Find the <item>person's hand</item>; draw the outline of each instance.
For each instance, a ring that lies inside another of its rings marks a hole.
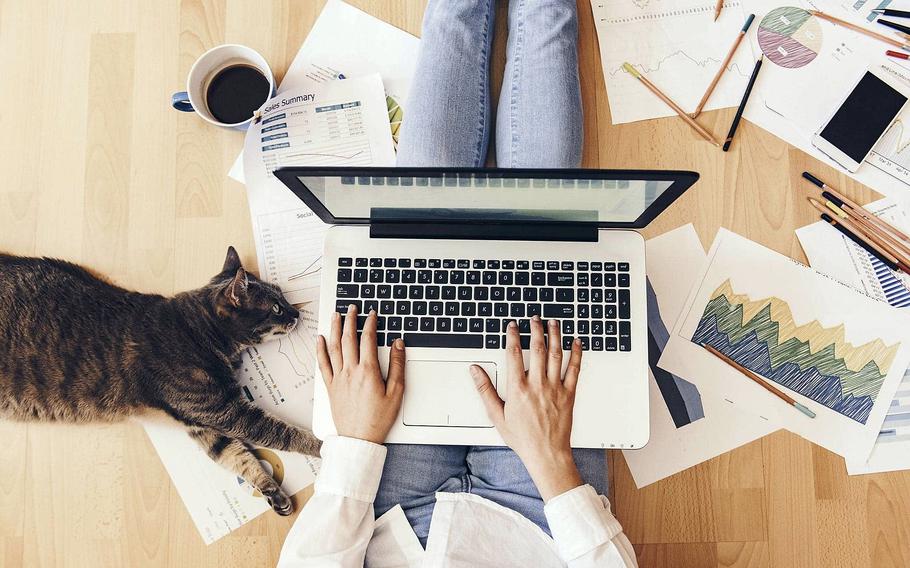
[[[570,439],[574,401],[582,354],[580,342],[577,338],[573,344],[564,379],[561,372],[562,354],[559,321],[549,320],[549,349],[544,339],[542,322],[536,315],[531,321],[530,360],[529,369],[525,372],[518,330],[515,322],[510,323],[507,332],[507,401],[503,402],[485,371],[477,365],[471,365],[471,373],[488,415],[504,440],[520,457],[545,501],[582,484],[571,452]]]
[[[383,443],[396,419],[401,405],[404,389],[405,349],[401,338],[395,341],[391,350],[387,382],[383,381],[377,355],[377,317],[375,311],[371,311],[366,320],[359,345],[356,332],[357,310],[352,304],[346,313],[342,334],[342,317],[337,312],[333,314],[329,341],[320,335],[318,339],[318,361],[328,393],[332,414],[338,435],[360,439],[379,444]]]

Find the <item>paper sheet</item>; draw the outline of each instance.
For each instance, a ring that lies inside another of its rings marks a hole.
[[[708,265],[694,286],[658,365],[677,375],[690,378],[701,389],[723,393],[724,398],[744,412],[752,412],[851,460],[864,460],[869,456],[890,403],[910,361],[910,317],[812,269],[721,228],[708,255]],[[812,420],[767,392],[695,342],[709,343],[772,382],[818,414]]]
[[[891,271],[871,255],[823,221],[796,230],[797,236],[813,268],[855,287],[869,295],[896,308],[910,307],[910,277],[903,273]],[[910,369],[908,369],[888,410],[871,455],[867,461],[847,460],[848,473],[857,474],[910,469]],[[902,230],[910,228],[905,211],[891,200],[886,199],[870,204],[866,208]]]
[[[198,444],[190,438],[182,426],[168,418],[158,416],[141,419],[141,423],[159,455],[199,532],[206,544],[210,544],[270,509],[266,501],[241,478],[212,461]],[[236,377],[245,395],[255,404],[290,423],[307,428],[311,427],[315,352],[316,322],[314,311],[302,310],[300,324],[290,336],[248,349],[243,355],[242,365]],[[255,453],[289,495],[293,495],[313,482],[319,467],[319,459],[299,454],[258,448]]]
[[[693,111],[713,78],[746,19],[741,0],[727,0],[718,21],[713,21],[715,2],[706,0],[591,0],[592,4],[612,122],[616,124],[676,115],[672,109],[651,93],[637,80],[621,68],[626,60],[646,75],[648,79],[686,111]],[[704,109],[709,110],[739,105],[755,61],[748,42],[743,41]]]
[[[646,244],[649,291],[649,357],[652,362],[650,372],[650,440],[644,448],[637,450],[625,450],[623,454],[637,486],[641,488],[759,438],[777,429],[764,419],[749,413],[741,413],[720,397],[700,389],[693,383],[656,367],[656,362],[690,290],[706,263],[706,256],[693,226],[689,224],[649,240]]]
[[[382,83],[378,75],[372,75],[317,85],[314,90],[302,88],[286,90],[267,103],[259,121],[251,126],[247,133],[244,155],[247,191],[261,277],[280,286],[289,302],[298,303],[318,300],[321,274],[321,258],[326,226],[281,182],[271,174],[278,167],[291,165],[392,166],[395,160]]]
[[[416,63],[419,44],[418,38],[339,0],[328,0],[293,61],[278,89],[279,94],[289,90],[317,88],[320,84],[340,78],[353,78],[375,73],[380,73],[385,90],[388,114],[395,145]],[[244,183],[242,156],[237,158],[229,173],[229,177]]]

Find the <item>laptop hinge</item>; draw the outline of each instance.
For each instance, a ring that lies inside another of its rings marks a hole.
[[[491,240],[560,241],[598,242],[598,229],[595,225],[571,223],[534,223],[530,224],[514,223],[432,223],[412,222],[400,223],[388,221],[378,221],[374,219],[370,226],[370,238],[448,239]]]

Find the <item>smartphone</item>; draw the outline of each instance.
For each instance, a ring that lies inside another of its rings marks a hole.
[[[855,172],[879,140],[905,107],[910,99],[910,87],[877,65],[865,71],[859,80],[828,121],[815,134],[812,141],[813,145],[849,171]]]

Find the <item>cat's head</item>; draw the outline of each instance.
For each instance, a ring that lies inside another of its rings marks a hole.
[[[300,312],[286,301],[278,287],[262,280],[246,272],[242,266],[239,256],[233,247],[228,247],[222,271],[212,279],[209,286],[213,292],[214,310],[221,324],[232,337],[244,343],[258,343],[289,334],[297,324]]]

